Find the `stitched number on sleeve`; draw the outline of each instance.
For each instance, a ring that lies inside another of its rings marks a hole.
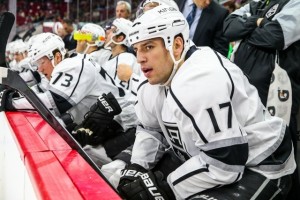
[[[67,73],[64,74],[63,72],[59,72],[59,74],[55,80],[54,79],[53,84],[56,84],[59,79],[64,75],[64,80],[61,84],[61,86],[68,87],[70,86],[72,79],[73,81],[73,76]]]
[[[230,102],[226,102],[226,103],[219,104],[219,108],[222,109],[228,107],[228,112],[227,127],[230,128],[232,127],[232,108]],[[208,108],[207,110],[213,125],[215,132],[216,133],[221,132],[221,131],[218,124],[214,113],[212,108]]]

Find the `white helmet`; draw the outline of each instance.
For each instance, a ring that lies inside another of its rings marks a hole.
[[[145,6],[149,4],[150,3],[156,3],[158,7],[158,5],[164,5],[168,6],[173,7],[178,10],[179,10],[177,3],[173,0],[144,0],[140,5],[136,13],[136,15],[137,17],[144,13],[146,10],[145,11]],[[147,10],[149,10],[148,8]]]
[[[45,56],[47,56],[51,61],[54,57],[53,50],[57,50],[61,53],[63,58],[65,58],[64,57],[66,53],[65,45],[62,39],[58,35],[48,32],[47,33],[43,33],[36,35],[37,36],[33,38],[32,44],[29,48],[28,55],[29,56],[32,63],[34,63],[41,58]]]
[[[134,21],[133,25],[128,35],[129,37],[129,43],[132,45],[136,43],[150,39],[157,38],[161,38],[164,40],[164,44],[166,48],[169,52],[174,63],[173,71],[170,77],[174,76],[176,70],[180,61],[183,60],[186,54],[190,47],[189,40],[189,27],[187,22],[185,18],[181,12],[172,7],[167,6],[163,5],[160,5],[146,12]],[[177,62],[174,57],[172,48],[175,36],[179,35],[180,33],[183,37],[184,43],[184,48],[180,59]],[[166,82],[168,83],[171,79]]]
[[[112,22],[112,26],[115,26],[116,28],[116,29],[111,38],[111,40],[106,46],[112,42],[116,44],[123,44],[127,46],[129,46],[128,39],[128,31],[130,30],[133,23],[129,20],[122,18],[117,18]],[[113,40],[113,37],[122,33],[123,33],[125,35],[125,39],[121,42],[119,43]]]
[[[142,5],[142,7],[143,7],[149,3],[157,3],[159,5],[165,5],[167,6],[177,8],[175,9],[179,10],[177,3],[173,0],[145,0]]]
[[[103,28],[99,25],[91,23],[87,23],[82,27],[80,31],[76,31],[74,34],[74,39],[77,40],[86,40],[89,42],[95,42],[95,45],[99,47],[103,46],[105,41],[105,32]]]
[[[15,41],[13,46],[12,47],[11,51],[13,54],[17,53],[19,54],[24,53],[28,51],[28,47],[25,42],[22,42],[24,41],[20,39]]]

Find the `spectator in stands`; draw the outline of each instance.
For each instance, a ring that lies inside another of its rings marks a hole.
[[[75,29],[73,23],[73,21],[69,19],[63,19],[62,24],[66,32],[66,34],[64,38],[63,39],[63,40],[65,44],[65,48],[69,51],[71,51],[75,49],[77,44],[78,43],[74,40],[73,36]]]
[[[131,5],[126,1],[125,1],[122,0],[117,2],[116,11],[116,18],[122,18],[130,20],[131,16]]]
[[[229,45],[228,39],[224,37],[223,32],[223,23],[228,14],[228,10],[223,7],[213,0],[175,0],[177,3],[180,10],[186,18],[190,26],[190,34],[189,36],[195,44],[197,46],[208,46],[226,56],[227,56]]]

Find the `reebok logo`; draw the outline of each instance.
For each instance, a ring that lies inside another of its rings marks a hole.
[[[99,100],[101,103],[105,108],[106,110],[107,108],[108,113],[115,111],[113,109],[109,104],[103,97],[102,95],[99,99]]]
[[[149,176],[149,174],[147,173],[141,175],[141,179],[142,179],[149,192],[154,198],[156,200],[164,200],[163,196],[161,194],[158,190],[157,187],[155,187],[153,182]]]

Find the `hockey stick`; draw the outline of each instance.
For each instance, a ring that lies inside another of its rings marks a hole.
[[[119,194],[102,173],[99,168],[95,163],[82,148],[79,144],[72,136],[60,123],[43,103],[31,89],[27,85],[23,79],[18,75],[18,73],[4,67],[0,67],[0,84],[5,85],[11,88],[19,91],[32,105],[42,117],[66,142],[70,147],[78,152],[84,159],[106,182],[117,194]],[[0,16],[0,31],[1,31],[7,28],[4,32],[0,32],[0,38],[2,40],[6,39],[4,45],[6,45],[10,30],[14,21],[14,15],[7,12]],[[0,49],[4,49],[3,51],[0,51],[1,54],[4,58],[4,62],[5,64],[5,46]],[[7,27],[2,28],[6,25]],[[2,38],[2,33],[4,34]]]
[[[0,19],[0,56],[0,66],[6,66],[5,54],[7,41],[9,37],[11,30],[15,20],[15,18],[13,14],[9,12],[5,12],[1,14]]]
[[[5,56],[6,49],[6,45],[12,28],[15,20],[15,16],[12,13],[8,12],[4,12],[0,14],[0,66],[4,66],[9,67],[6,61],[6,54]],[[5,89],[3,85],[0,84],[0,90],[1,92],[4,88]]]

